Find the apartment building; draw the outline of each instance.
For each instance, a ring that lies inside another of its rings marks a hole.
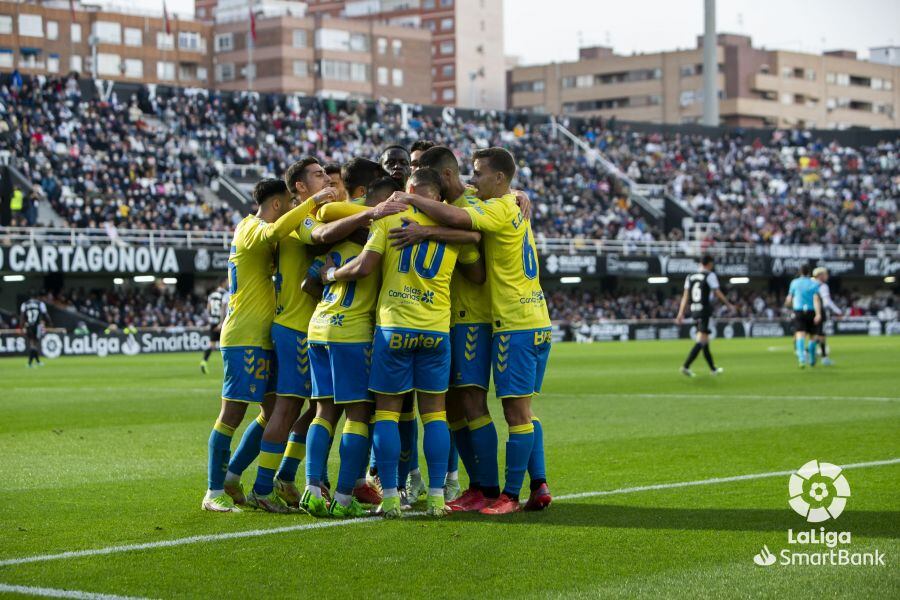
[[[748,127],[871,128],[900,128],[900,67],[858,59],[852,51],[827,52],[821,55],[754,48],[748,36],[720,34],[717,38],[719,112],[723,124]],[[582,48],[578,62],[512,68],[508,74],[508,106],[515,109],[568,114],[597,115],[628,120],[678,124],[699,122],[702,114],[702,37],[698,37],[697,49],[625,56],[616,55],[609,47]]]
[[[425,51],[424,56],[430,60],[432,88],[428,103],[498,109],[506,106],[506,72],[504,60],[503,27],[503,0],[309,0],[291,3],[303,6],[309,16],[348,19],[429,31],[431,35],[431,47]],[[196,18],[213,22],[221,5],[232,0],[195,0]],[[250,0],[256,4],[263,0]]]

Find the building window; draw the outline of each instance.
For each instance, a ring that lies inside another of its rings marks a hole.
[[[369,37],[364,34],[352,34],[350,37],[350,50],[358,52],[369,52]]]
[[[377,51],[379,55],[384,55],[387,50],[387,39],[380,37],[377,40]]]
[[[49,73],[58,73],[60,66],[60,60],[58,54],[51,54],[47,60],[47,69]]]
[[[82,28],[80,24],[72,24],[70,32],[71,40],[72,42],[77,43],[81,42],[82,38]]]
[[[320,72],[323,79],[330,79],[344,81],[351,81],[364,82],[369,81],[369,65],[362,63],[351,63],[346,61],[322,60],[320,66]]]
[[[448,78],[452,78],[454,75],[455,69],[454,65],[450,64],[451,65],[446,65],[442,66],[441,71],[443,77]]]
[[[82,57],[78,55],[74,55],[70,57],[70,70],[79,73],[82,71]]]
[[[121,24],[114,22],[98,21],[93,24],[93,35],[97,37],[100,43],[117,45],[121,44]]]
[[[782,93],[781,96],[781,103],[787,105],[789,105],[794,103],[794,98],[793,94],[789,93]]]
[[[804,74],[805,79],[811,81],[815,81],[816,77],[815,70],[810,68],[806,68],[808,69],[805,69]]]
[[[441,42],[440,47],[440,53],[446,55],[453,54],[455,49],[454,41],[448,40]]]
[[[447,101],[451,101],[455,100],[455,90],[452,88],[445,88],[442,92],[442,100]]]
[[[681,65],[679,71],[681,77],[689,77],[695,75],[695,68],[693,64],[689,65]]]
[[[378,67],[377,72],[377,81],[378,85],[385,86],[388,84],[388,68],[384,67]]]
[[[295,77],[304,78],[308,76],[308,66],[306,61],[299,60],[295,60],[293,63],[293,74]]]
[[[234,38],[233,33],[224,33],[222,34],[216,34],[214,42],[216,52],[225,52],[233,50],[234,46]]]
[[[142,31],[137,28],[126,28],[124,32],[124,41],[126,46],[131,46],[138,47],[142,46]]]
[[[197,72],[196,70],[197,78],[200,81],[206,81],[208,77],[208,72],[206,67],[197,67]]]
[[[591,75],[579,75],[576,79],[576,87],[583,88],[592,87],[594,83],[594,77]]]
[[[0,68],[13,68],[14,62],[14,58],[13,51],[10,49],[0,48]]]
[[[124,59],[124,66],[125,76],[128,77],[138,79],[143,77],[143,61],[140,59]]]
[[[307,45],[307,32],[304,30],[294,30],[292,38],[292,44],[294,48],[305,48]]]
[[[651,106],[657,106],[661,104],[661,96],[659,95],[651,95],[647,96],[647,104]]]
[[[100,53],[97,56],[97,72],[101,75],[121,75],[121,60],[119,55],[116,54]]]
[[[433,33],[436,32],[436,21],[434,20],[429,20],[424,22],[423,23],[424,27]]]
[[[57,40],[59,33],[58,21],[47,21],[47,40]]]
[[[185,50],[198,51],[202,50],[201,38],[200,34],[196,32],[179,32],[178,37],[178,41],[179,49]]]
[[[235,79],[235,69],[233,63],[221,63],[216,65],[216,80],[220,82],[231,81]]]
[[[392,85],[396,87],[400,87],[404,85],[403,83],[404,79],[402,69],[394,68],[392,71]]]
[[[174,49],[174,34],[167,34],[163,31],[157,33],[157,48],[160,50],[170,50]]]
[[[453,29],[454,22],[453,18],[445,18],[441,20],[441,29],[444,30],[449,30]]]
[[[422,7],[427,10],[428,9],[434,9],[435,7],[435,0],[423,0]]]
[[[683,90],[680,95],[680,107],[686,107],[692,105],[695,101],[696,95],[694,90]]]
[[[395,57],[399,57],[402,52],[402,41],[398,39],[394,39],[392,42],[392,52]]]
[[[12,34],[12,17],[7,15],[0,15],[0,34]]]
[[[44,37],[43,22],[41,15],[24,14],[20,14],[18,21],[18,32],[20,36],[39,37]]]
[[[157,79],[161,81],[171,81],[175,79],[175,66],[173,62],[163,61],[159,61],[157,64]]]
[[[369,65],[362,63],[350,63],[350,80],[358,82],[365,82],[369,81]]]
[[[454,3],[453,0],[440,0],[440,3],[441,7],[452,7]]]

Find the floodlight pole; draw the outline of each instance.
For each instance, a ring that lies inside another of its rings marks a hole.
[[[715,13],[716,5],[715,0],[704,0],[704,15],[705,25],[703,41],[703,90],[704,94],[703,111],[703,125],[719,126],[719,109],[717,87],[718,73],[716,27],[716,17]]]

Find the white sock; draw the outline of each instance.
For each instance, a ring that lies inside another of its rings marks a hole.
[[[225,481],[230,483],[235,482],[239,482],[241,477],[241,475],[240,474],[236,474],[232,472],[229,470],[228,472],[227,470],[225,477]]]
[[[453,472],[448,472],[446,478],[447,481],[457,481],[458,479],[458,471],[451,471]]]
[[[444,494],[443,488],[429,488],[428,491],[428,495],[431,496],[439,496],[443,497],[443,492]]]
[[[415,469],[410,470],[409,475],[410,477],[421,479],[421,474],[420,469],[417,468]]]
[[[307,485],[306,487],[306,491],[310,491],[311,495],[321,499],[322,497],[322,492],[320,487],[316,486]]]
[[[339,492],[335,494],[335,500],[342,506],[346,507],[350,505],[352,499],[352,495],[343,494]]]
[[[365,477],[364,477],[357,479],[355,484],[357,487],[366,485],[367,481]]]
[[[213,490],[209,489],[206,494],[206,498],[211,500],[216,498],[224,494],[224,490]]]
[[[399,493],[398,488],[387,488],[383,490],[383,497],[385,498],[394,497],[398,497]]]

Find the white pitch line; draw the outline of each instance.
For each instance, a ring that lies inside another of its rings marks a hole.
[[[900,402],[900,397],[856,396],[783,396],[761,395],[738,395],[726,394],[722,395],[710,394],[698,394],[680,393],[676,394],[664,393],[633,393],[625,394],[603,393],[591,393],[587,394],[579,393],[574,394],[546,393],[540,396],[565,397],[591,397],[614,398],[636,398],[655,399],[678,398],[701,399],[715,399],[726,400],[730,399],[747,400],[802,401],[841,400],[884,402]]]
[[[0,567],[64,559],[85,557],[169,547],[198,543],[269,535],[342,526],[381,521],[382,517],[367,517],[367,518],[332,521],[326,521],[274,528],[193,536],[162,541],[65,552],[56,554],[38,555],[4,560],[0,560]],[[691,481],[641,486],[602,491],[587,492],[558,496],[554,500],[561,501],[579,498],[614,495],[638,492],[716,484],[789,475],[796,471],[788,470]],[[856,463],[842,465],[843,469],[862,468],[900,464],[900,458]],[[421,516],[422,512],[410,512],[408,516]]]
[[[72,598],[84,600],[146,600],[139,597],[114,595],[81,591],[16,585],[6,584],[0,583],[0,593],[15,593],[25,595],[58,598]]]

